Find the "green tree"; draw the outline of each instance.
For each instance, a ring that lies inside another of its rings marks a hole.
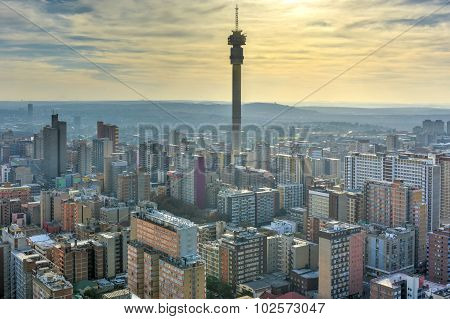
[[[207,294],[207,298],[210,299],[231,299],[234,297],[233,294],[233,290],[231,286],[225,283],[222,283],[218,278],[211,276],[207,276],[206,282]]]

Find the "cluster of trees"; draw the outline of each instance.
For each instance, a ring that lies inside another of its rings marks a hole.
[[[218,278],[211,276],[207,276],[206,281],[207,295],[207,299],[230,299],[234,298],[233,290],[231,286],[227,284],[221,282]]]

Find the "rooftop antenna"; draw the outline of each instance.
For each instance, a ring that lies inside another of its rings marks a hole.
[[[235,13],[235,31],[239,31],[239,9],[238,4],[236,4]]]

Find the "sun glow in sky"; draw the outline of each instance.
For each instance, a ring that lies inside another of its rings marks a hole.
[[[227,38],[234,25],[234,1],[218,0],[95,0],[11,0],[6,2],[32,20],[151,99],[188,100],[212,100],[229,101],[231,97],[231,70]],[[406,29],[419,18],[442,6],[449,0],[240,0],[241,27],[248,36],[243,72],[243,101],[295,102]],[[422,23],[316,94],[308,101],[379,103],[450,104],[450,5],[425,19]],[[7,8],[0,3],[0,100],[133,100],[141,98],[103,73]]]

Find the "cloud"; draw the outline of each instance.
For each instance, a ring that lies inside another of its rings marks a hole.
[[[9,4],[83,54],[149,96],[161,99],[210,99],[225,100],[229,98],[230,70],[227,37],[234,24],[233,2],[226,0],[94,0],[9,0]],[[275,0],[241,0],[241,26],[248,35],[243,72],[245,81],[244,99],[253,101],[296,100],[308,89],[314,89],[401,32],[419,18],[437,8],[444,1],[397,0],[393,1],[373,0],[305,0],[296,2]],[[440,82],[442,86],[450,85],[450,80],[443,70],[448,66],[450,46],[449,8],[435,14],[353,70],[333,85],[340,89],[338,96],[346,96],[345,100],[352,100],[354,81],[365,81],[368,100],[380,98],[379,90],[382,86],[387,92],[391,91],[407,100],[433,99],[433,96],[416,96],[424,84]],[[42,67],[41,81],[49,83],[49,89],[40,86],[37,93],[23,72],[13,72],[8,75],[16,80],[0,82],[5,87],[14,83],[28,83],[30,95],[48,94],[50,100],[53,93],[50,85],[55,85],[51,73],[62,74],[65,82],[72,73],[73,98],[90,99],[114,90],[103,89],[98,92],[92,92],[93,82],[107,80],[98,70],[65,47],[12,12],[2,8],[0,12],[0,63],[6,61],[20,71],[22,66],[34,64],[33,72]],[[137,98],[133,92],[119,91],[128,99]],[[333,89],[329,88],[319,99],[332,97]],[[116,87],[109,79],[104,85]],[[377,88],[376,92],[370,90],[370,84]],[[389,86],[384,85],[389,78]]]
[[[420,26],[436,26],[442,24],[449,24],[450,18],[450,13],[437,13],[429,16],[419,23]],[[394,19],[386,21],[387,24],[395,24],[412,25],[418,21],[418,19],[410,19],[404,18],[402,19]]]
[[[79,0],[44,0],[42,7],[45,11],[51,14],[80,14],[89,13],[93,11],[93,7],[86,2]]]

